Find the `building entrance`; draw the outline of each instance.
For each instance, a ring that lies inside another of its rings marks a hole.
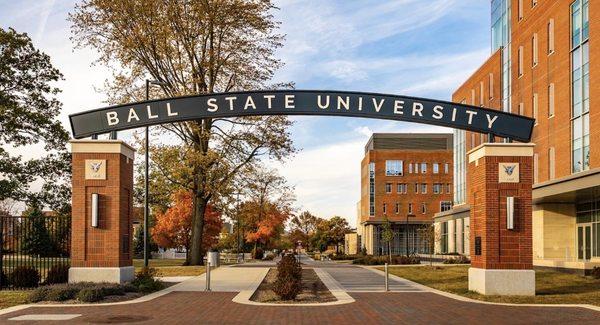
[[[582,224],[578,225],[577,234],[578,255],[578,259],[584,261],[588,261],[591,259],[592,245],[592,235],[591,237],[592,229],[592,224],[591,223],[587,224]]]

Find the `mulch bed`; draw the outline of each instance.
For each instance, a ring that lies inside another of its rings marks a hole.
[[[272,287],[277,277],[277,269],[271,268],[261,284],[249,300],[258,302],[269,303],[293,303],[297,304],[308,303],[321,303],[337,301],[337,300],[319,278],[313,269],[302,269],[302,290],[295,300],[280,300],[279,296],[273,292]]]

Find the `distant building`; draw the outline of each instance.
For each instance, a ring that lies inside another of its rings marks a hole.
[[[414,253],[429,253],[429,246],[418,234],[418,229],[431,224],[435,213],[452,208],[452,155],[453,139],[452,134],[399,134],[373,134],[365,147],[365,156],[361,163],[361,198],[358,208],[358,226],[357,233],[360,237],[360,248],[364,247],[367,253],[376,255],[387,254],[387,245],[382,240],[382,224],[386,216],[392,224],[392,229],[395,234],[391,248],[392,254]],[[408,232],[408,249],[406,245],[406,236]]]
[[[351,232],[353,233],[349,233],[345,234],[345,240],[344,251],[346,254],[353,255],[358,254],[360,251],[360,242],[358,234],[355,232]]]

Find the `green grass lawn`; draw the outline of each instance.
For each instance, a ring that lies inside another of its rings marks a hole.
[[[183,266],[185,259],[149,259],[149,266],[156,269],[158,276],[195,276],[203,274],[205,271],[205,266]],[[133,262],[136,272],[140,270],[143,266],[143,259],[134,259]]]
[[[28,295],[32,291],[24,290],[2,290],[0,293],[0,309],[11,307],[17,305],[26,304]]]
[[[514,303],[559,304],[588,304],[600,306],[600,280],[576,275],[547,270],[536,270],[536,296],[485,296],[468,290],[468,266],[448,266],[444,267],[416,266],[414,267],[389,267],[390,273],[409,280],[440,290],[475,299],[493,302]]]

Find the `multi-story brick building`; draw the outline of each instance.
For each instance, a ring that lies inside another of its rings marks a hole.
[[[600,111],[594,108],[595,100],[600,99],[600,47],[591,40],[600,35],[600,2],[584,0],[492,0],[492,55],[453,95],[453,101],[488,107],[536,118],[532,141],[534,145],[533,228],[533,251],[534,265],[584,270],[600,264],[600,151],[597,147],[600,143]],[[455,188],[453,209],[436,215],[436,226],[443,238],[436,247],[439,253],[454,252],[468,254],[468,235],[459,236],[459,231],[468,234],[469,215],[468,186],[466,182],[466,153],[489,139],[481,135],[455,130],[454,169]],[[460,244],[467,242],[467,250]],[[494,139],[499,142],[511,139]]]
[[[392,254],[403,254],[407,252],[406,237],[408,233],[408,252],[427,253],[429,247],[419,235],[418,229],[431,224],[434,213],[449,209],[452,205],[452,134],[373,134],[365,147],[365,156],[361,163],[361,197],[358,207],[358,227],[357,231],[360,236],[361,246],[370,254],[387,254],[387,245],[382,240],[382,224],[387,217],[395,234],[391,247]]]

